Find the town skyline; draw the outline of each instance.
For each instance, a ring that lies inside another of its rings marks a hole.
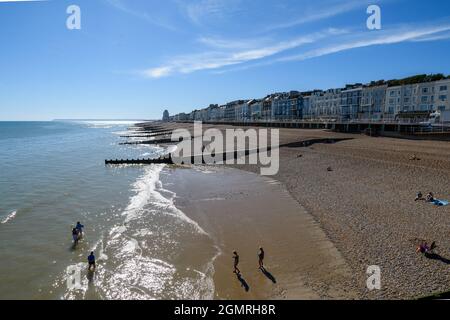
[[[368,83],[359,83],[347,84],[343,87],[336,88],[316,89],[301,92],[296,90],[281,92],[273,92],[261,97],[231,101],[224,104],[211,104],[204,108],[197,108],[187,113],[179,113],[169,117],[166,109],[164,112],[163,121],[239,122],[318,120],[339,121],[357,120],[362,121],[405,120],[411,122],[429,121],[431,116],[433,121],[450,122],[450,104],[449,100],[450,86],[450,75],[438,74],[420,74],[400,79],[374,80]]]

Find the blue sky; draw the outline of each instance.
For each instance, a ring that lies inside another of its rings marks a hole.
[[[411,0],[314,0],[66,0],[13,2],[0,1],[0,120],[49,120],[57,118],[72,118],[145,119],[160,118],[165,108],[172,114],[238,99],[261,97],[273,92],[341,87],[347,83],[404,77],[419,73],[450,73],[450,0],[425,1]],[[81,9],[81,30],[67,30],[66,25],[66,7],[76,3]],[[372,3],[381,7],[382,30],[368,30],[366,9]]]

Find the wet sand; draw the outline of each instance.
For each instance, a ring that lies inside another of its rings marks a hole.
[[[177,193],[176,205],[210,234],[220,251],[214,263],[214,280],[217,299],[320,299],[355,298],[356,294],[345,288],[351,288],[352,276],[350,269],[337,250],[307,212],[291,196],[283,186],[275,180],[239,170],[222,167],[197,167],[193,169],[172,168],[169,174],[163,178],[163,184]],[[261,272],[258,268],[257,252],[260,246],[264,247],[266,254],[266,273]],[[242,273],[240,281],[233,272],[232,250],[237,250],[240,256],[239,267]]]

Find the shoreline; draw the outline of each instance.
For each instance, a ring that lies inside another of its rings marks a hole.
[[[340,254],[322,231],[301,206],[292,198],[284,187],[277,181],[248,172],[226,167],[198,167],[194,169],[173,168],[163,183],[170,183],[170,187],[177,195],[175,203],[185,214],[198,223],[209,233],[220,250],[220,254],[214,260],[214,268],[215,298],[231,300],[239,299],[250,300],[273,299],[343,299],[356,298],[356,294],[346,290],[344,284],[352,281],[350,269]],[[237,250],[241,259],[239,267],[243,273],[240,280],[232,272],[232,250]],[[257,265],[257,249],[262,245],[266,252],[266,273],[262,274]]]

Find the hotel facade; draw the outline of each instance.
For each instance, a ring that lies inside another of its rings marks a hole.
[[[440,77],[423,75],[419,77],[423,81],[409,81],[418,76],[400,80],[383,81],[373,82],[369,84],[354,84],[341,88],[303,92],[295,91],[271,94],[262,99],[242,100],[233,101],[221,106],[217,105],[211,105],[204,109],[196,110],[188,114],[182,113],[169,118],[173,121],[235,122],[276,121],[337,121],[341,122],[352,121],[420,122],[425,121],[433,114],[439,123],[450,122],[450,77],[438,76]]]

